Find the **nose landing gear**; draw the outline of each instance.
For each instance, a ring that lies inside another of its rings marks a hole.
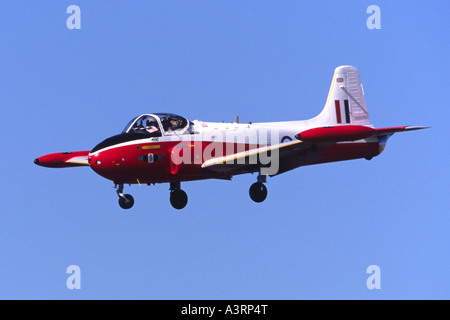
[[[123,190],[124,188],[123,184],[119,184],[117,191],[116,191],[119,197],[119,206],[123,209],[129,209],[133,207],[134,203],[134,198],[129,194],[123,194]]]
[[[258,180],[256,183],[252,184],[249,190],[249,194],[251,199],[256,202],[258,203],[262,202],[266,199],[268,192],[266,187],[264,184],[266,181],[266,176],[261,174],[258,176]]]

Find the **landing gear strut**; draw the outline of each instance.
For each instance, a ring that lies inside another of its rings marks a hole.
[[[264,175],[259,174],[257,182],[251,185],[249,192],[250,198],[254,201],[258,203],[262,202],[266,199],[268,192],[266,187],[264,184],[266,181],[266,176]]]
[[[134,198],[129,194],[123,194],[123,190],[124,188],[123,184],[119,184],[117,191],[116,191],[119,197],[119,206],[123,209],[129,209],[133,207],[134,203]]]
[[[172,206],[176,209],[182,209],[187,205],[188,199],[186,192],[183,191],[180,187],[180,182],[171,182],[170,185],[170,202]]]

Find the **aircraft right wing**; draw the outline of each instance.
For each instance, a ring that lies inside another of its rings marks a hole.
[[[236,174],[242,171],[257,171],[262,167],[269,167],[273,165],[278,167],[276,171],[271,176],[290,170],[288,160],[292,158],[291,156],[302,154],[306,155],[308,150],[312,148],[312,144],[299,140],[281,143],[276,145],[266,146],[237,153],[225,156],[216,157],[205,161],[202,165],[202,168],[220,173],[226,173],[231,175]],[[304,157],[302,161],[305,163],[315,161],[309,157]],[[297,159],[297,163],[302,158],[294,157]]]

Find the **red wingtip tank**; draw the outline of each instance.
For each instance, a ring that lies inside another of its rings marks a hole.
[[[341,126],[334,126],[320,127],[306,130],[296,135],[296,138],[300,140],[305,142],[318,143],[330,143],[344,141],[354,141],[367,138],[377,133],[376,129],[370,127],[357,125],[343,125]]]
[[[45,155],[35,159],[34,162],[37,165],[44,167],[53,168],[57,168],[76,167],[89,165],[87,161],[87,158],[89,154],[89,151],[79,151],[75,152],[71,152],[55,153]]]

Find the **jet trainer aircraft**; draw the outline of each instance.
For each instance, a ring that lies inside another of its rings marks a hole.
[[[170,202],[175,209],[183,209],[189,200],[186,194],[180,187],[181,182],[206,179],[230,179],[235,175],[258,172],[258,179],[250,188],[249,193],[252,200],[262,202],[267,198],[266,175],[275,176],[301,166],[362,158],[370,160],[382,152],[389,137],[398,132],[422,129],[427,127],[408,126],[381,128],[376,128],[370,123],[358,69],[351,66],[341,66],[335,69],[325,106],[319,115],[309,120],[259,123],[239,123],[238,119],[232,123],[190,121],[184,117],[168,113],[154,113],[141,115],[131,120],[120,134],[108,138],[89,151],[55,153],[42,156],[34,160],[37,165],[53,168],[88,166],[101,176],[114,182],[119,199],[119,204],[124,210],[133,207],[134,201],[132,196],[123,192],[125,184],[141,184],[170,183]]]

